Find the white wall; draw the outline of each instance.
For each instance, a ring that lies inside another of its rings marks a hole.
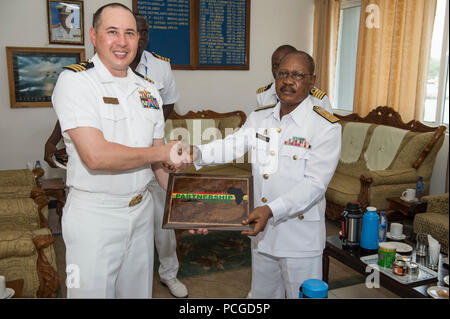
[[[174,71],[177,85],[181,96],[175,108],[177,112],[183,114],[190,110],[211,109],[220,112],[230,111],[240,109],[248,113],[255,108],[255,95],[256,89],[271,82],[270,57],[274,49],[281,44],[289,43],[312,54],[313,0],[252,0],[251,5],[250,46],[250,71]],[[65,176],[62,170],[49,168],[43,160],[44,143],[50,134],[56,121],[56,115],[52,108],[10,108],[5,46],[41,47],[66,47],[62,45],[48,45],[46,0],[0,0],[0,42],[2,46],[0,52],[0,169],[14,169],[25,168],[27,163],[40,159],[46,172],[46,177]],[[102,0],[86,0],[84,4],[86,57],[92,56],[93,48],[89,40],[88,30],[92,23],[92,16],[96,9],[102,5],[114,1]],[[113,0],[131,7],[132,0]]]

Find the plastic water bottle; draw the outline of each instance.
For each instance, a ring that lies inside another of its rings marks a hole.
[[[384,242],[386,241],[387,227],[387,218],[385,212],[386,211],[381,211],[380,214],[380,220],[378,230],[378,241],[380,242]]]
[[[419,202],[421,202],[424,194],[424,183],[423,178],[424,177],[420,176],[416,184],[416,197]]]
[[[40,160],[37,160],[35,164],[34,168],[42,168],[41,165]],[[38,178],[38,181],[41,186],[42,184],[42,177]]]

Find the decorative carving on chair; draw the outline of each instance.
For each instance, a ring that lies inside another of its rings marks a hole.
[[[37,271],[40,283],[37,293],[37,298],[56,298],[56,292],[59,285],[59,281],[58,274],[50,264],[47,258],[44,253],[44,249],[48,247],[53,244],[55,240],[52,236],[48,235],[39,235],[41,236],[36,236],[33,240],[38,252],[37,267]]]
[[[373,179],[369,177],[370,178],[367,178],[363,175],[360,176],[361,187],[360,192],[358,196],[358,201],[360,205],[362,211],[366,211],[366,209],[369,205],[370,191],[370,186],[373,181]]]

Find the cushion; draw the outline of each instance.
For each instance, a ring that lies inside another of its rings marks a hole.
[[[348,122],[343,128],[342,137],[342,146],[341,150],[340,161],[344,163],[351,163],[355,162],[360,158],[368,130],[372,124],[352,122]]]
[[[36,253],[36,249],[32,239],[33,239],[33,234],[29,231],[0,231],[0,259],[12,257],[22,257],[31,256]]]
[[[382,170],[386,169],[390,166],[398,151],[400,145],[404,137],[409,131],[397,128],[383,125],[378,125],[374,130],[367,150],[364,154],[364,158],[368,169],[373,171],[376,170]]]
[[[26,186],[26,185],[34,187],[36,186],[34,175],[30,170],[26,169],[22,169],[18,170],[0,170],[0,186]]]
[[[34,230],[39,228],[40,224],[39,215],[37,210],[37,206],[33,199],[29,198],[21,198],[19,199],[0,199],[0,226],[2,231],[9,230]],[[48,214],[48,209],[47,207],[45,213]]]

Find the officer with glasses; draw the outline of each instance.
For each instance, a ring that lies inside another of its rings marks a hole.
[[[271,83],[258,89],[256,93],[257,106],[261,107],[269,105],[276,104],[279,100],[277,96],[274,83]],[[275,80],[281,60],[286,54],[297,51],[294,47],[290,45],[282,45],[276,49],[272,55],[271,61],[272,73]],[[314,104],[320,106],[326,110],[331,113],[332,109],[329,99],[326,93],[315,87],[310,90],[310,94]]]
[[[254,182],[254,209],[242,224],[253,225],[253,230],[241,233],[252,237],[252,298],[298,298],[298,289],[305,280],[313,278],[322,279],[322,256],[326,241],[325,218],[325,192],[338,164],[341,148],[341,126],[337,123],[338,119],[321,107],[316,105],[310,94],[315,82],[314,61],[306,52],[296,51],[288,54],[282,59],[276,76],[275,89],[280,101],[273,105],[259,108],[252,112],[241,129],[223,139],[199,146],[194,153],[194,162],[197,168],[206,165],[220,164],[242,156],[247,151],[252,150],[252,170]]]

